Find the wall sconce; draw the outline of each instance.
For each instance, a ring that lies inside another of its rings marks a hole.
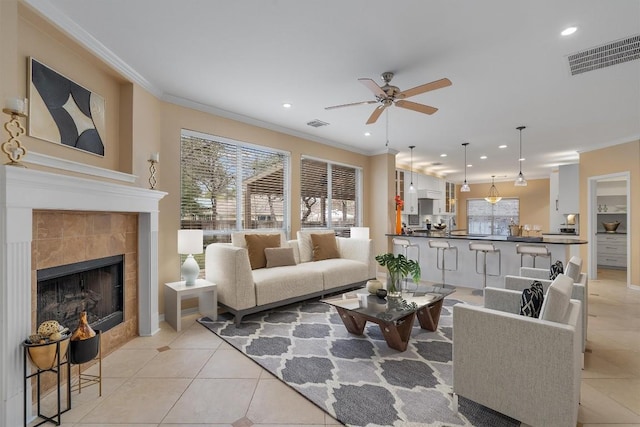
[[[188,255],[181,268],[181,274],[185,281],[185,286],[193,286],[200,272],[199,266],[192,254],[203,254],[203,230],[178,230],[178,253]]]
[[[149,170],[150,174],[149,181],[150,189],[155,189],[157,182],[155,175],[156,175],[156,164],[159,163],[159,154],[158,152],[154,152],[150,154],[150,158],[148,160],[149,164],[150,162]]]
[[[8,98],[2,111],[12,117],[4,125],[5,130],[9,133],[10,138],[1,145],[2,151],[8,156],[9,160],[6,164],[8,165],[26,167],[19,161],[28,153],[22,145],[19,139],[25,133],[25,129],[20,122],[18,118],[27,116],[27,111],[28,99]]]

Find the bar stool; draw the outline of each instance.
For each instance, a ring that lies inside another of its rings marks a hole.
[[[445,271],[458,271],[458,248],[454,246],[451,246],[449,242],[444,240],[429,240],[428,244],[430,248],[436,248],[437,251],[436,266],[437,269],[442,271],[442,287],[445,287]],[[445,265],[445,259],[446,251],[455,251],[455,268],[451,269],[447,269]]]
[[[400,238],[393,238],[392,241],[393,247],[398,246],[402,247],[404,251],[403,255],[408,259],[408,252],[410,248],[416,249],[417,254],[417,258],[416,262],[420,263],[419,262],[420,258],[420,245],[411,243],[408,239]],[[407,276],[404,279],[404,289],[407,290]]]
[[[476,274],[483,274],[483,288],[486,287],[486,280],[487,276],[501,276],[501,253],[499,249],[495,248],[494,243],[480,242],[469,242],[469,249],[476,252]],[[498,274],[491,274],[487,272],[487,265],[486,261],[488,252],[490,254],[498,254]],[[478,271],[478,255],[479,251],[483,253],[483,267],[482,271]]]
[[[536,266],[536,258],[539,257],[548,258],[551,265],[551,255],[548,249],[545,245],[532,245],[516,244],[516,250],[517,254],[520,254],[521,260],[521,267],[523,267],[523,257],[526,255],[533,257],[533,268],[537,267]]]

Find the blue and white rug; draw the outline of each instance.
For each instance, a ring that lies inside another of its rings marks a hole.
[[[300,303],[245,317],[240,327],[236,327],[231,316],[223,314],[215,322],[205,316],[199,322],[290,386],[342,423],[349,426],[510,426],[520,426],[519,422],[475,403],[460,397],[458,414],[452,410],[452,306],[460,301],[448,299],[443,306],[438,331],[432,332],[421,329],[416,319],[407,351],[401,352],[389,348],[377,325],[368,323],[362,336],[354,336],[347,331],[334,308],[316,301]]]

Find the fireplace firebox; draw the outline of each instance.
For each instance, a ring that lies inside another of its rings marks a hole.
[[[104,332],[123,322],[124,304],[123,298],[124,292],[124,255],[117,255],[109,257],[43,269],[37,271],[37,325],[47,320],[55,320],[72,330],[76,327],[81,312],[86,310],[88,322],[93,329],[98,329]]]

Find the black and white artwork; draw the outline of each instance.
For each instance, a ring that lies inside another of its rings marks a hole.
[[[88,90],[43,64],[33,58],[29,58],[29,113],[28,130],[30,136],[88,152],[100,156],[104,156],[105,116],[105,101],[103,97]]]

